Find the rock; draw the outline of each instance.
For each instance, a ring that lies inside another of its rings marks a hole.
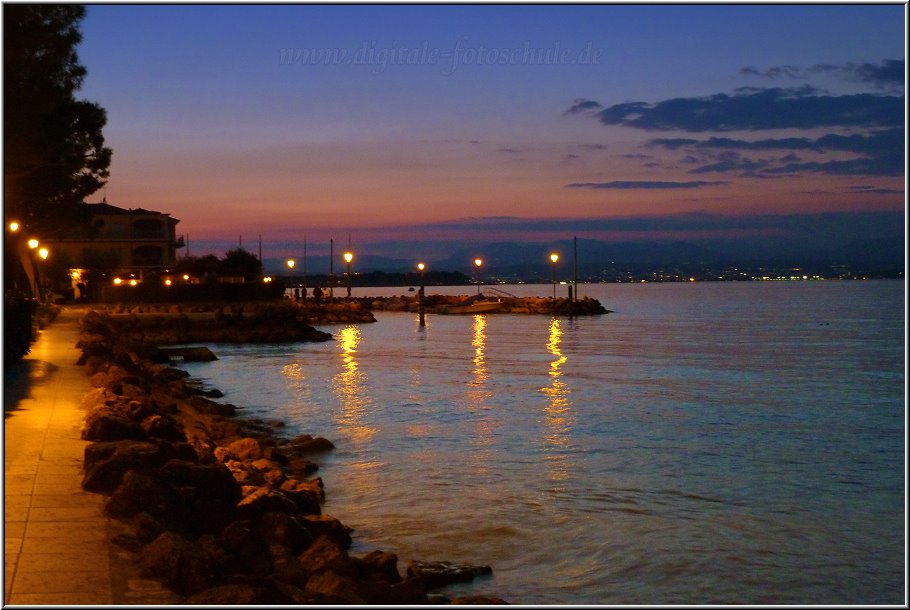
[[[146,436],[158,438],[176,442],[184,442],[188,439],[185,434],[174,419],[166,415],[160,415],[157,414],[149,416],[142,420],[141,427]]]
[[[243,461],[254,460],[258,459],[262,457],[262,449],[258,440],[253,438],[248,437],[232,442],[227,446],[227,450],[239,460]]]
[[[432,562],[410,561],[407,567],[407,577],[420,579],[426,587],[431,589],[462,582],[469,582],[478,576],[492,574],[492,568],[488,566],[456,565],[449,562]]]
[[[297,505],[282,493],[262,486],[246,496],[237,504],[237,508],[242,518],[255,519],[268,512],[282,512],[292,514],[296,514],[298,511]]]
[[[272,547],[271,550],[273,558],[273,569],[270,576],[277,581],[283,583],[290,584],[296,587],[305,587],[309,575],[294,555],[285,547]]]
[[[327,536],[319,536],[305,551],[298,556],[298,560],[304,569],[312,575],[327,571],[348,577],[357,577],[357,565],[348,555],[342,546]]]
[[[141,471],[156,468],[166,460],[182,450],[165,442],[148,442],[132,440],[115,441],[94,443],[86,447],[84,462],[85,473],[82,484],[83,490],[101,493],[110,493],[119,486],[124,474],[131,469]]]
[[[81,436],[83,440],[96,441],[139,440],[148,437],[141,425],[126,418],[116,414],[106,407],[102,407],[89,414],[86,419]]]
[[[326,536],[333,540],[342,547],[346,548],[350,546],[352,542],[350,534],[353,530],[343,525],[340,520],[330,515],[321,514],[319,515],[304,515],[302,523],[307,530],[311,532],[314,537]]]
[[[246,519],[233,522],[223,529],[218,536],[218,542],[227,554],[229,559],[226,563],[229,571],[251,574],[260,577],[270,574],[273,570],[273,555],[268,544],[254,531],[252,523]]]
[[[215,583],[215,567],[213,559],[203,548],[188,541],[175,532],[165,532],[144,548],[140,556],[140,562],[143,576],[160,578],[178,594],[189,595],[207,589]]]
[[[481,595],[469,595],[467,596],[460,596],[452,598],[449,603],[453,605],[506,605],[509,603],[500,598]]]
[[[334,449],[334,444],[330,441],[321,437],[314,437],[305,434],[294,438],[288,444],[289,449],[298,453],[302,453],[319,452]]]
[[[242,494],[240,486],[234,479],[230,471],[222,464],[197,464],[180,460],[170,460],[161,469],[159,477],[177,493],[185,510],[186,515],[178,529],[190,535],[197,535],[201,533],[217,533],[237,517],[237,503],[241,500]]]
[[[365,581],[357,583],[357,590],[361,597],[365,598],[369,604],[380,605],[404,605],[425,604],[429,603],[426,588],[422,582],[417,579],[410,579],[402,582],[391,584],[384,582]]]
[[[326,571],[310,576],[304,589],[305,594],[326,596],[332,604],[358,604],[363,605],[368,603],[358,591],[357,583],[349,576],[341,575],[331,571]]]
[[[294,517],[286,513],[276,512],[268,512],[261,516],[257,524],[257,532],[263,541],[270,546],[281,546],[286,548],[295,555],[314,542],[312,534]]]
[[[158,479],[143,473],[131,470],[125,473],[120,484],[113,492],[104,508],[105,514],[115,519],[126,519],[143,512],[154,517],[175,517],[174,513],[179,512],[179,500],[174,499],[172,490]]]
[[[188,597],[183,603],[193,605],[211,605],[215,606],[232,605],[250,606],[255,605],[288,605],[300,603],[280,588],[265,581],[256,585],[250,584],[230,584],[206,589]]]
[[[304,481],[292,478],[288,478],[281,484],[280,489],[283,491],[308,491],[316,495],[320,501],[325,501],[324,483],[321,477],[317,477],[311,480]]]
[[[352,558],[357,566],[359,575],[363,579],[370,581],[377,581],[389,583],[397,583],[402,581],[397,567],[398,557],[393,553],[376,550],[361,556],[355,556]]]

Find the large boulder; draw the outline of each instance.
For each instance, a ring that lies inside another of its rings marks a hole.
[[[196,454],[189,445],[182,443],[175,444],[164,441],[151,441],[121,440],[117,441],[91,443],[85,448],[84,467],[85,471],[82,486],[86,491],[101,493],[112,493],[120,484],[124,474],[130,470],[145,471],[157,468],[170,458],[196,459]]]
[[[162,534],[144,548],[140,556],[140,562],[143,576],[161,578],[172,590],[181,595],[189,595],[209,588],[216,584],[217,562],[203,545],[192,543],[176,533],[168,531]]]
[[[402,581],[397,565],[398,557],[393,553],[383,551],[379,550],[375,550],[365,555],[352,557],[357,567],[360,578],[369,581],[376,581],[390,583],[397,583]]]
[[[273,555],[269,546],[255,530],[253,524],[248,520],[238,520],[230,524],[219,533],[217,541],[226,554],[225,571],[229,573],[242,573],[262,577],[272,573],[274,564]]]
[[[302,523],[307,530],[311,532],[314,537],[326,536],[331,539],[344,548],[348,548],[352,543],[351,533],[353,530],[345,525],[338,519],[330,515],[325,514],[313,515],[308,514],[303,516]]]
[[[262,581],[255,584],[229,584],[211,588],[197,593],[186,598],[185,603],[191,605],[223,606],[228,605],[253,606],[258,605],[288,605],[302,603],[300,597],[288,594],[286,590],[267,581]]]
[[[427,588],[431,589],[462,582],[469,582],[478,576],[492,574],[492,568],[488,566],[458,565],[447,562],[433,562],[409,561],[406,573],[408,579],[415,578],[424,583]]]
[[[327,536],[320,536],[302,553],[297,557],[300,563],[306,571],[312,575],[326,571],[330,571],[343,576],[354,578],[358,573],[358,566],[342,546]]]
[[[289,551],[295,555],[311,544],[314,539],[311,533],[295,517],[283,512],[267,512],[260,517],[257,524],[257,532],[264,542],[269,545],[286,547]]]

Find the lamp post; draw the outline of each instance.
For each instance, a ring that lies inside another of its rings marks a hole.
[[[549,255],[552,265],[552,274],[553,294],[553,298],[556,298],[556,266],[559,259],[559,254],[554,252]]]
[[[350,298],[351,296],[351,263],[354,257],[353,253],[351,251],[347,251],[342,255],[346,263],[347,283],[347,297]]]
[[[296,262],[292,257],[286,260],[286,264],[289,270],[289,273],[292,273],[295,266]],[[299,288],[295,288],[295,301],[299,301]]]
[[[474,258],[474,264],[476,269],[477,281],[477,292],[479,296],[481,294],[481,290],[480,269],[484,261],[480,258]]]
[[[424,275],[425,265],[422,261],[417,264],[417,269],[419,270],[420,280],[420,286],[417,298],[418,302],[419,326],[424,327],[425,323],[424,280]]]

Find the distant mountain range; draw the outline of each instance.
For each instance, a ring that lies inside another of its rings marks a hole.
[[[596,275],[609,270],[640,270],[648,268],[751,266],[803,266],[828,267],[840,265],[864,270],[899,270],[905,268],[905,250],[903,237],[858,240],[834,247],[820,248],[809,243],[783,239],[755,239],[695,241],[612,242],[586,239],[577,240],[577,261],[579,273],[586,276]],[[480,257],[484,260],[483,273],[491,277],[514,277],[524,279],[549,278],[552,271],[548,256],[551,251],[560,252],[557,273],[565,277],[571,273],[573,258],[573,239],[544,244],[501,242],[473,246],[453,244],[454,250],[447,257],[426,262],[433,270],[474,273],[473,258]],[[414,271],[417,259],[361,254],[355,260],[354,269],[359,273],[378,271],[389,273],[405,273]],[[325,256],[310,256],[307,260],[308,274],[329,274],[329,258]],[[283,274],[287,272],[284,259],[265,259],[264,266],[267,273]],[[344,262],[335,261],[334,274],[343,275],[345,268]],[[298,260],[297,274],[302,273],[302,265]]]

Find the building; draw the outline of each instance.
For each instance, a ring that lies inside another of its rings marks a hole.
[[[74,271],[85,270],[97,270],[136,277],[140,280],[149,272],[159,273],[175,265],[177,261],[177,250],[185,245],[183,237],[176,237],[176,226],[179,220],[165,213],[138,208],[125,209],[104,202],[85,205],[92,211],[89,227],[62,239],[49,243],[55,257],[63,257]]]

